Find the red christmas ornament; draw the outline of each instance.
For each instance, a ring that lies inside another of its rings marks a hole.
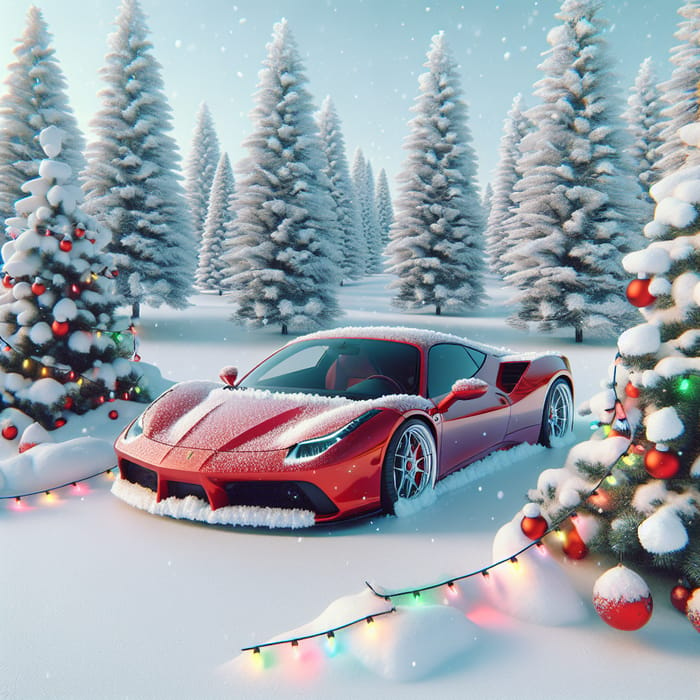
[[[630,382],[628,382],[625,388],[625,394],[629,397],[635,399],[639,397],[640,393],[639,388],[634,385]]]
[[[691,590],[685,586],[678,584],[671,589],[670,596],[670,600],[673,606],[681,613],[686,614],[687,605],[689,599],[692,594]]]
[[[119,275],[119,270],[117,269],[113,269],[111,272],[111,274],[113,278],[117,278]]]
[[[63,322],[57,321],[52,322],[52,330],[55,336],[60,336],[58,337],[64,336],[68,333],[69,329],[69,323],[64,321]]]
[[[2,428],[2,437],[8,440],[13,440],[17,437],[18,433],[17,427],[12,424],[9,424]]]
[[[548,529],[548,524],[546,520],[541,514],[539,506],[534,503],[528,503],[523,509],[524,518],[521,521],[521,530],[528,538],[534,541],[541,539]]]
[[[605,512],[611,510],[614,504],[610,492],[607,491],[599,487],[599,488],[592,492],[590,496],[588,497],[587,502],[597,509],[600,512]]]
[[[64,417],[60,417],[55,420],[54,424],[55,428],[59,428],[64,426],[67,422],[67,421]]]
[[[122,399],[125,400],[129,400],[130,398],[129,392],[123,392],[122,395]]]
[[[40,296],[45,293],[46,287],[41,281],[38,277],[34,282],[31,287],[32,292],[37,296]]]
[[[5,288],[10,288],[13,286],[14,282],[13,278],[8,274],[6,274],[3,278],[2,283]]]
[[[645,453],[644,460],[644,465],[647,471],[653,478],[660,479],[668,479],[672,478],[678,473],[680,466],[680,460],[676,454],[668,450],[662,450],[657,447],[649,450]]]
[[[73,245],[71,239],[66,237],[60,241],[59,246],[60,250],[64,252],[71,252]]]
[[[64,408],[68,410],[72,409],[74,402],[72,397],[69,396],[65,398],[64,404]]]
[[[578,532],[575,526],[572,525],[571,529],[566,534],[563,549],[564,553],[570,558],[576,560],[584,559],[588,552],[588,548]]]
[[[48,237],[52,236],[53,234],[53,233],[50,228],[47,227],[45,230],[45,236]]]
[[[619,565],[605,573],[595,582],[593,593],[593,605],[600,618],[613,628],[625,631],[633,631],[639,629],[647,623],[652,615],[653,601],[647,585],[639,575],[623,566]]]
[[[78,285],[74,283],[75,284],[71,284],[69,288],[68,293],[69,298],[73,299],[77,299],[80,295],[81,294],[81,290],[79,286]]]
[[[109,418],[113,420],[116,420],[119,416],[119,414],[117,410],[111,410],[108,414]]]
[[[21,453],[27,451],[37,445],[38,443],[25,442],[21,442],[18,447],[18,452]]]
[[[136,362],[140,362],[141,360],[141,356],[137,353],[135,353],[133,359]]]
[[[649,287],[652,280],[648,278],[642,279],[638,278],[630,282],[626,290],[626,295],[629,302],[636,307],[641,308],[651,305],[656,301],[656,297],[649,292]]]
[[[81,238],[85,236],[86,231],[83,227],[79,226],[78,225],[75,229],[74,233],[77,238]]]
[[[686,614],[689,620],[698,632],[700,632],[700,588],[695,588],[687,602]]]

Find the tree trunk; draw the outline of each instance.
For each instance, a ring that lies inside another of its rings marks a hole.
[[[288,335],[288,327],[286,323],[282,323],[281,330],[281,334],[284,335]]]
[[[136,319],[140,318],[140,302],[136,301],[132,303],[132,312],[131,317],[132,319]]]
[[[435,312],[437,316],[440,316],[441,314],[441,308],[440,304],[436,304],[436,312]]]
[[[575,343],[579,343],[583,342],[583,329],[580,327],[575,327]]]

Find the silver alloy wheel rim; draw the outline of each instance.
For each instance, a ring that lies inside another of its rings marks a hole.
[[[548,425],[549,429],[549,436],[553,438],[558,438],[563,436],[570,430],[572,415],[572,401],[571,394],[568,387],[565,383],[561,382],[554,386],[549,405]]]
[[[394,484],[397,497],[409,499],[414,498],[424,491],[433,482],[435,471],[435,448],[432,436],[426,427],[416,424],[406,428],[401,436],[395,451],[393,472]]]

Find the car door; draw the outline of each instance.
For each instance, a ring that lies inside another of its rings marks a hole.
[[[472,399],[455,401],[441,417],[438,424],[441,435],[439,450],[440,476],[444,475],[486,454],[502,442],[507,430],[510,414],[510,403],[506,395],[490,384],[484,396]],[[431,346],[428,356],[428,395],[436,404],[448,393],[456,380],[474,377],[486,360],[486,355],[478,350],[455,343],[443,343]]]

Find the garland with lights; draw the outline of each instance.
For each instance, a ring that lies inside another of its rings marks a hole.
[[[364,616],[338,626],[327,629],[323,631],[276,641],[258,644],[240,649],[243,652],[251,651],[255,654],[260,654],[263,648],[286,645],[288,644],[294,647],[298,646],[301,641],[318,638],[325,637],[331,640],[335,640],[335,634],[340,631],[361,623],[373,624],[376,618],[392,614],[396,612],[396,608],[392,607],[392,609],[380,611]]]
[[[91,475],[55,486],[30,492],[14,495],[0,496],[0,501],[5,500],[12,500],[19,504],[22,499],[41,494],[49,495],[53,492],[69,487],[76,487],[78,484],[92,480],[103,475],[113,476],[113,472],[116,466],[108,469],[100,471]]]

